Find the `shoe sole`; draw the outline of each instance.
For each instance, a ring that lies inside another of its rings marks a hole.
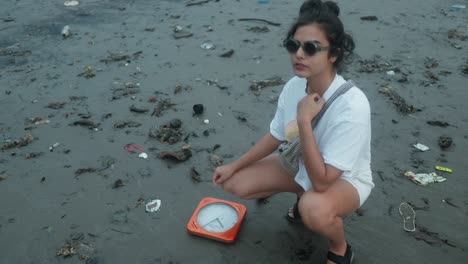
[[[415,212],[411,206],[408,203],[404,202],[400,204],[399,209],[399,213],[402,215],[403,219],[403,226],[404,230],[409,232],[413,232],[416,230],[415,227],[415,216],[416,216]]]

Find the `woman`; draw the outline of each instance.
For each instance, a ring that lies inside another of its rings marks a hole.
[[[344,32],[343,26],[339,18],[339,8],[335,3],[316,0],[308,0],[301,6],[298,18],[289,31],[284,45],[289,53],[295,76],[287,82],[279,98],[276,114],[270,125],[270,132],[265,135],[246,153],[238,160],[227,165],[216,168],[213,177],[213,182],[216,186],[220,185],[225,191],[245,199],[264,198],[279,192],[292,192],[298,194],[298,202],[288,211],[287,218],[292,221],[301,220],[305,226],[327,238],[329,243],[328,263],[351,263],[353,256],[351,248],[345,239],[342,217],[351,213],[361,206],[368,197],[373,186],[370,164],[370,108],[366,96],[355,86],[334,100],[316,126],[312,129],[311,122],[334,92],[346,82],[337,72],[345,59],[354,50],[354,43],[351,37]],[[294,140],[298,135],[302,150],[299,162],[299,171],[292,176],[281,164],[276,151],[282,142]]]

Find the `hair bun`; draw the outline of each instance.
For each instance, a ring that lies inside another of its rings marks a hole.
[[[325,6],[327,6],[329,11],[333,13],[337,16],[339,16],[340,10],[338,6],[335,2],[329,1],[324,2]]]
[[[322,12],[329,12],[337,16],[339,15],[340,10],[338,6],[335,2],[329,1],[323,2],[320,0],[306,0],[301,6],[299,12],[299,16],[306,15],[316,15],[321,13]]]
[[[320,12],[321,8],[322,10],[322,5],[323,5],[321,0],[306,0],[301,6],[299,11],[299,15],[304,15],[312,13]]]

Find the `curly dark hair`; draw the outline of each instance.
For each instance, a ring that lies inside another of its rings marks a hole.
[[[355,47],[355,44],[352,37],[348,34],[344,32],[344,27],[338,16],[340,11],[339,7],[335,2],[327,1],[323,2],[320,0],[306,0],[300,7],[299,15],[297,19],[290,29],[287,34],[287,38],[292,38],[299,27],[309,25],[316,22],[325,33],[330,44],[329,55],[337,58],[334,64],[335,70],[340,71],[342,70],[344,61],[351,56]]]

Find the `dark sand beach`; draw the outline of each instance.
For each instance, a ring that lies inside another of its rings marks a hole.
[[[324,239],[301,226],[291,225],[283,217],[296,198],[291,194],[279,194],[261,202],[237,200],[211,184],[213,166],[235,160],[268,130],[283,83],[293,76],[287,52],[280,46],[303,1],[273,0],[261,5],[257,0],[214,0],[194,5],[189,1],[111,0],[84,0],[74,7],[64,6],[64,1],[3,0],[0,11],[0,263],[143,263],[324,263],[328,245]],[[450,7],[455,4],[467,5],[468,1],[339,1],[341,18],[356,42],[355,56],[343,75],[356,83],[368,97],[372,112],[372,166],[375,188],[361,210],[345,218],[345,233],[355,252],[355,263],[468,263],[468,186],[466,150],[468,146],[467,86],[468,76],[468,9]],[[187,223],[199,201],[208,196],[238,202],[247,206],[248,212],[236,242],[227,244],[189,235],[186,230]],[[447,181],[420,186],[407,179],[403,172],[431,173],[437,165],[453,169],[452,173],[438,172]],[[409,203],[416,212],[416,232],[405,232],[398,208],[403,201]],[[176,162],[159,158],[163,151],[181,151],[188,144],[192,156],[184,161]],[[123,149],[129,142],[138,145],[148,154],[147,160]],[[144,212],[147,199],[161,199],[161,208],[155,213]],[[77,254],[67,257],[56,254],[66,245],[80,245]],[[180,128],[160,129],[174,119],[182,121]],[[193,116],[193,104],[204,104],[204,113]],[[412,146],[418,142],[431,148],[423,153]],[[263,19],[273,23],[238,20],[243,18]],[[272,86],[258,87],[261,80],[269,80]],[[203,43],[213,43],[214,49],[201,49]],[[60,34],[67,24],[70,33]],[[192,176],[193,167],[200,175]],[[168,129],[172,137],[164,138]]]

